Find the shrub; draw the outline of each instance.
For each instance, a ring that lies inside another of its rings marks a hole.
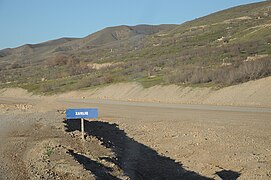
[[[264,59],[247,62],[244,62],[236,66],[219,67],[215,69],[211,70],[212,69],[195,68],[181,69],[177,71],[166,76],[165,80],[169,83],[180,84],[187,83],[191,84],[195,84],[213,82],[218,84],[231,85],[261,78],[266,77],[271,75],[271,59],[266,58]]]
[[[176,72],[168,76],[167,75],[166,81],[169,83],[173,83],[177,84],[184,83],[190,83],[194,84],[201,83],[206,83],[211,81],[211,77],[210,73],[207,72],[207,70],[200,68],[190,68],[188,69],[183,69],[179,70]]]

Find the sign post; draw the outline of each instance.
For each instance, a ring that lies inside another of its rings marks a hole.
[[[87,118],[98,118],[98,109],[96,108],[86,108],[84,109],[67,109],[66,112],[66,119],[81,119],[81,126],[82,140],[84,140],[84,119]]]
[[[85,119],[81,118],[81,131],[82,135],[80,136],[82,136],[82,140],[84,140],[84,120]]]

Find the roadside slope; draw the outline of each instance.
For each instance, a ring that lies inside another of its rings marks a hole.
[[[40,96],[33,95],[25,90],[18,88],[4,89],[0,90],[0,97],[25,98],[33,98],[37,99],[38,97],[47,101],[50,99],[53,100],[56,98],[77,99],[83,98],[92,99],[106,99],[126,101],[153,102],[173,103],[188,104],[197,104],[220,105],[242,106],[263,107],[271,107],[271,77],[267,77],[262,79],[220,89],[216,90],[209,88],[205,88],[181,87],[176,85],[162,86],[160,85],[147,88],[142,87],[139,83],[120,83],[111,85],[104,87],[86,90],[74,91],[49,97],[45,99]]]
[[[75,91],[63,94],[57,96],[63,98],[79,98],[102,99],[107,99],[129,101],[157,102],[171,103],[194,104],[226,105],[241,106],[269,107],[271,107],[271,77],[249,82],[243,84],[232,86],[216,90],[209,88],[202,88],[182,87],[174,85],[166,86],[155,86],[147,89],[143,88],[140,84],[134,83],[122,83],[111,85],[106,87],[80,91]]]
[[[254,81],[251,81],[246,83],[228,87],[217,91],[214,91],[204,102],[204,103],[209,104],[216,104],[244,106],[260,106],[271,107],[271,77],[266,78]]]

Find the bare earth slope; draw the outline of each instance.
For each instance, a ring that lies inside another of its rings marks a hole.
[[[171,103],[192,104],[226,105],[243,106],[271,107],[271,77],[260,79],[261,80],[252,81],[242,84],[228,87],[218,90],[214,90],[210,88],[203,88],[181,87],[175,85],[165,86],[155,86],[147,89],[143,88],[140,84],[134,83],[123,83],[111,85],[106,87],[88,90],[71,92],[65,94],[59,95],[59,97],[68,99],[73,98],[106,99],[130,101],[157,102]]]

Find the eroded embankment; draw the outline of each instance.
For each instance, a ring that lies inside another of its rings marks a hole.
[[[148,88],[143,87],[137,83],[120,83],[107,86],[106,87],[90,89],[86,90],[74,91],[62,94],[44,98],[40,96],[34,96],[25,90],[18,88],[0,89],[0,97],[41,99],[44,101],[54,100],[55,98],[76,99],[80,98],[97,99],[108,99],[126,101],[158,102],[169,103],[192,104],[226,105],[239,106],[267,107],[271,107],[271,77],[258,80],[224,88],[217,90],[205,87],[182,87],[175,85],[162,86],[160,85]]]
[[[63,98],[79,98],[102,99],[108,99],[128,101],[158,102],[170,103],[193,104],[227,105],[240,106],[248,106],[271,107],[271,77],[260,79],[261,80],[252,81],[238,85],[228,87],[217,90],[209,88],[202,88],[182,87],[174,85],[164,86],[156,86],[148,88],[143,88],[140,84],[134,83],[122,83],[111,85],[106,87],[87,90],[81,91],[74,91],[57,96]]]

